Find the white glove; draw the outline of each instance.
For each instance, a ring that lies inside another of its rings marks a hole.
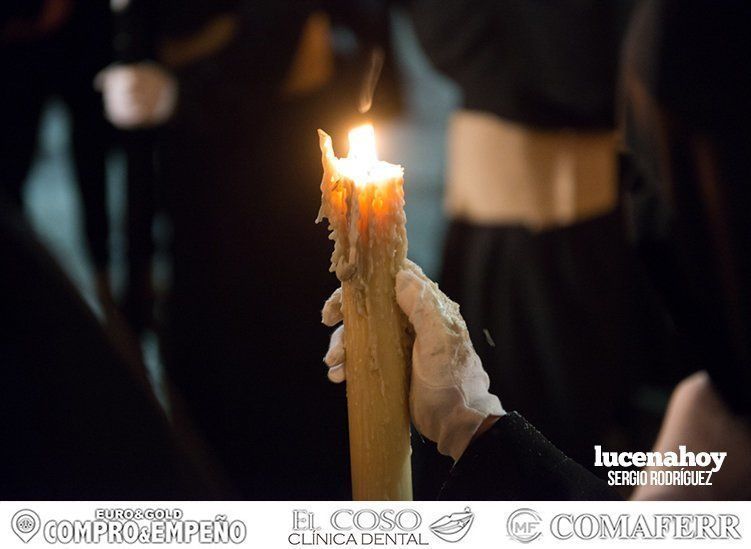
[[[459,306],[442,293],[436,284],[427,277],[417,265],[408,260],[405,268],[396,275],[396,300],[415,330],[412,360],[412,371],[409,402],[412,422],[425,437],[437,443],[439,452],[458,460],[465,450],[481,425],[490,416],[501,416],[505,413],[498,398],[489,392],[489,379],[471,343],[466,325],[459,312]],[[345,379],[344,325],[332,333],[329,349],[323,360],[329,368],[328,378],[337,384]],[[342,320],[341,303],[341,290],[337,289],[325,303],[322,313],[323,323],[332,327]]]
[[[163,123],[169,119],[174,112],[177,100],[177,80],[168,72],[153,62],[143,62],[134,64],[114,65],[104,69],[96,77],[93,85],[103,93],[105,115],[112,124],[121,129],[130,129],[152,127]]]

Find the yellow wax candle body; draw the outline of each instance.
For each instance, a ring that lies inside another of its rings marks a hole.
[[[410,500],[412,496],[410,457],[408,390],[409,376],[408,325],[395,300],[395,276],[405,260],[407,246],[404,209],[402,169],[386,163],[371,164],[372,169],[367,170],[334,156],[329,136],[320,131],[324,168],[322,209],[319,218],[327,217],[335,244],[331,268],[342,282],[347,380],[347,392],[353,489],[353,498],[357,500]]]

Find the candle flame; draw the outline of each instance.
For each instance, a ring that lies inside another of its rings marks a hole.
[[[324,158],[335,164],[337,173],[352,180],[357,188],[363,188],[372,184],[380,186],[392,179],[403,177],[403,170],[401,166],[379,160],[376,152],[375,135],[372,124],[366,124],[355,128],[349,132],[349,151],[346,157],[337,158],[334,154],[331,143],[331,139],[326,133],[319,130],[319,137]]]
[[[378,162],[375,141],[375,134],[372,124],[365,124],[351,130],[348,135],[349,141],[349,150],[347,158],[357,161],[365,166],[369,166]]]

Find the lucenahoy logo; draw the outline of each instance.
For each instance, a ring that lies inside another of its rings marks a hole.
[[[465,537],[471,527],[474,520],[474,515],[468,506],[463,512],[443,516],[430,525],[430,530],[439,538],[447,542],[454,543],[459,541]]]

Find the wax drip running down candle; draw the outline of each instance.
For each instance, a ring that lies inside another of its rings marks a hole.
[[[323,158],[322,204],[316,222],[321,222],[325,218],[329,219],[330,237],[336,243],[331,259],[331,269],[342,282],[352,277],[358,268],[357,256],[358,242],[369,246],[374,242],[385,244],[393,250],[393,261],[389,262],[393,275],[401,266],[407,253],[406,217],[404,213],[403,167],[378,160],[375,145],[375,133],[372,125],[367,124],[349,131],[350,148],[347,158],[337,158],[334,153],[330,136],[319,129],[319,137]],[[364,263],[360,268],[368,268]]]
[[[337,158],[333,152],[331,138],[319,129],[324,175],[321,183],[322,203],[317,222],[328,219],[331,240],[335,241],[330,268],[342,283],[342,312],[344,317],[350,449],[354,500],[408,500],[412,498],[409,433],[408,388],[409,375],[408,324],[395,299],[395,277],[406,259],[407,244],[402,167],[378,160],[375,150],[375,136],[372,126],[366,125],[350,131],[350,149],[347,158]]]

